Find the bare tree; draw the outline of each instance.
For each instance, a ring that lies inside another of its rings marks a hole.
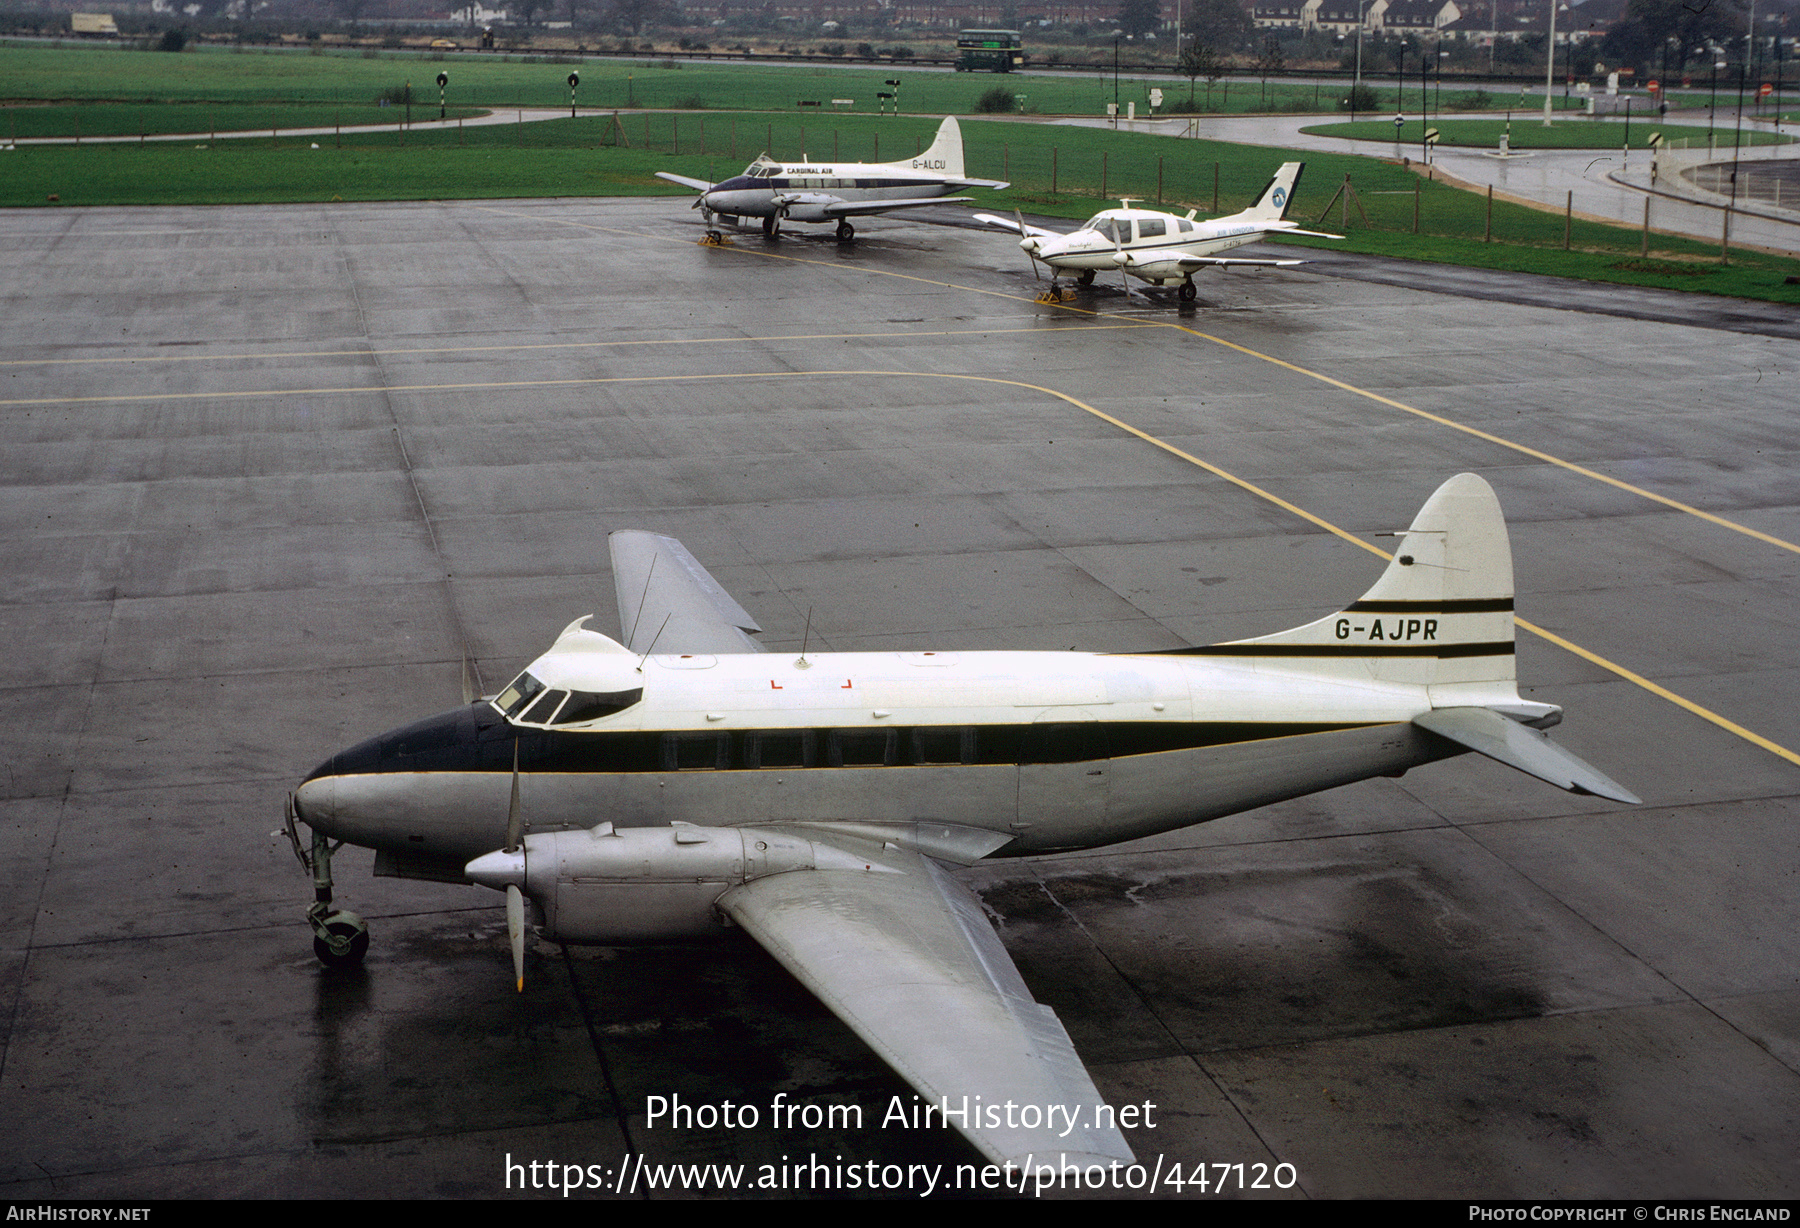
[[[1256,62],[1256,67],[1261,77],[1262,86],[1261,105],[1267,108],[1267,85],[1269,76],[1281,74],[1285,67],[1285,61],[1278,39],[1273,35],[1269,35],[1265,41],[1262,52]]]
[[[1190,108],[1194,103],[1195,81],[1204,76],[1208,81],[1208,106],[1210,110],[1210,92],[1213,83],[1223,73],[1223,64],[1216,52],[1197,36],[1188,40],[1180,53],[1178,61],[1179,71],[1190,79]]]

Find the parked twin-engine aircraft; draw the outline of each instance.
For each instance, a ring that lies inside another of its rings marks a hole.
[[[692,207],[700,209],[709,228],[717,215],[735,226],[740,217],[761,217],[764,235],[776,234],[782,220],[816,224],[837,223],[836,238],[848,242],[856,233],[848,218],[910,208],[970,201],[972,197],[951,197],[948,193],[972,187],[1007,188],[1007,182],[966,178],[960,125],[954,117],[944,119],[931,146],[915,157],[885,164],[780,162],[763,153],[738,176],[716,184],[662,171],[656,176],[700,192]]]
[[[1263,240],[1273,233],[1340,239],[1344,236],[1304,230],[1284,219],[1304,163],[1284,163],[1250,206],[1235,215],[1197,222],[1193,209],[1183,216],[1131,207],[1132,198],[1121,198],[1121,208],[1101,211],[1072,233],[1064,234],[1025,225],[1023,221],[978,213],[975,219],[1022,234],[1020,246],[1034,262],[1043,261],[1056,273],[1077,272],[1080,286],[1091,285],[1097,271],[1113,268],[1156,286],[1177,286],[1181,301],[1192,301],[1197,294],[1192,275],[1209,267],[1242,266],[1287,267],[1307,262],[1297,259],[1222,258],[1218,253]]]
[[[1091,848],[1151,835],[1474,750],[1569,790],[1635,803],[1633,795],[1541,734],[1561,710],[1516,693],[1511,552],[1499,504],[1485,480],[1468,473],[1449,480],[1425,503],[1379,581],[1354,604],[1291,631],[1203,647],[1134,653],[1018,652],[762,653],[755,622],[676,540],[638,531],[610,537],[623,644],[576,622],[497,695],[373,738],[329,758],[293,796],[288,829],[315,875],[314,946],[327,964],[362,958],[367,926],[331,905],[330,855],[340,841],[377,849],[376,874],[481,884],[505,892],[515,971],[523,986],[526,901],[539,934],[559,942],[610,944],[689,938],[740,925],[815,993],[928,1100],[1062,1107],[1048,1128],[970,1117],[952,1122],[995,1163],[1060,1154],[1108,1162],[1132,1155],[1054,1012],[1034,1001],[973,894],[947,868],[988,858]],[[294,817],[311,827],[310,857],[302,851]]]

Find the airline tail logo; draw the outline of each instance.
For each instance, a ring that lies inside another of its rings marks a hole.
[[[1287,193],[1284,188],[1277,186],[1273,191],[1271,198],[1271,202],[1275,207],[1280,208],[1285,206],[1287,198]]]

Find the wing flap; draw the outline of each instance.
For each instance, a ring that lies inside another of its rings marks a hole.
[[[1210,267],[1250,266],[1257,267],[1288,267],[1310,262],[1302,259],[1268,259],[1213,257],[1190,255],[1183,255],[1173,262],[1185,270],[1194,270]],[[1143,263],[1152,264],[1158,262],[1146,259]]]
[[[948,1108],[945,1119],[995,1164],[1037,1162],[1107,1163],[1133,1160],[1129,1149],[1054,1011],[1034,1001],[973,894],[930,859],[890,846],[879,850],[882,863],[901,872],[798,871],[755,880],[726,892],[718,904],[933,1105]],[[985,1111],[1008,1104],[1033,1107],[1034,1128],[1025,1127],[1026,1112]]]
[[[666,653],[733,654],[765,651],[748,634],[762,629],[677,539],[644,531],[612,532],[609,541],[623,644],[633,652],[646,653],[654,649]]]

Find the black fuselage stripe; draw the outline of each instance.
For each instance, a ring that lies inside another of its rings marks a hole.
[[[694,770],[790,770],[880,766],[903,767],[1008,766],[1089,762],[1358,728],[1377,722],[1087,722],[944,726],[660,731],[653,730],[570,732],[520,728],[497,722],[480,728],[461,710],[362,743],[332,757],[307,779],[393,773],[446,772],[511,773],[516,740],[520,772],[571,773],[661,773]]]
[[[1514,655],[1515,649],[1511,642],[1483,642],[1479,643],[1382,646],[1358,643],[1337,645],[1245,644],[1226,644],[1164,650],[1159,655],[1184,655],[1233,657],[1346,658],[1389,657],[1422,658],[1458,658]]]
[[[1514,611],[1514,599],[1510,597],[1499,598],[1436,600],[1360,600],[1346,607],[1346,612],[1445,614],[1464,613],[1509,612]]]

